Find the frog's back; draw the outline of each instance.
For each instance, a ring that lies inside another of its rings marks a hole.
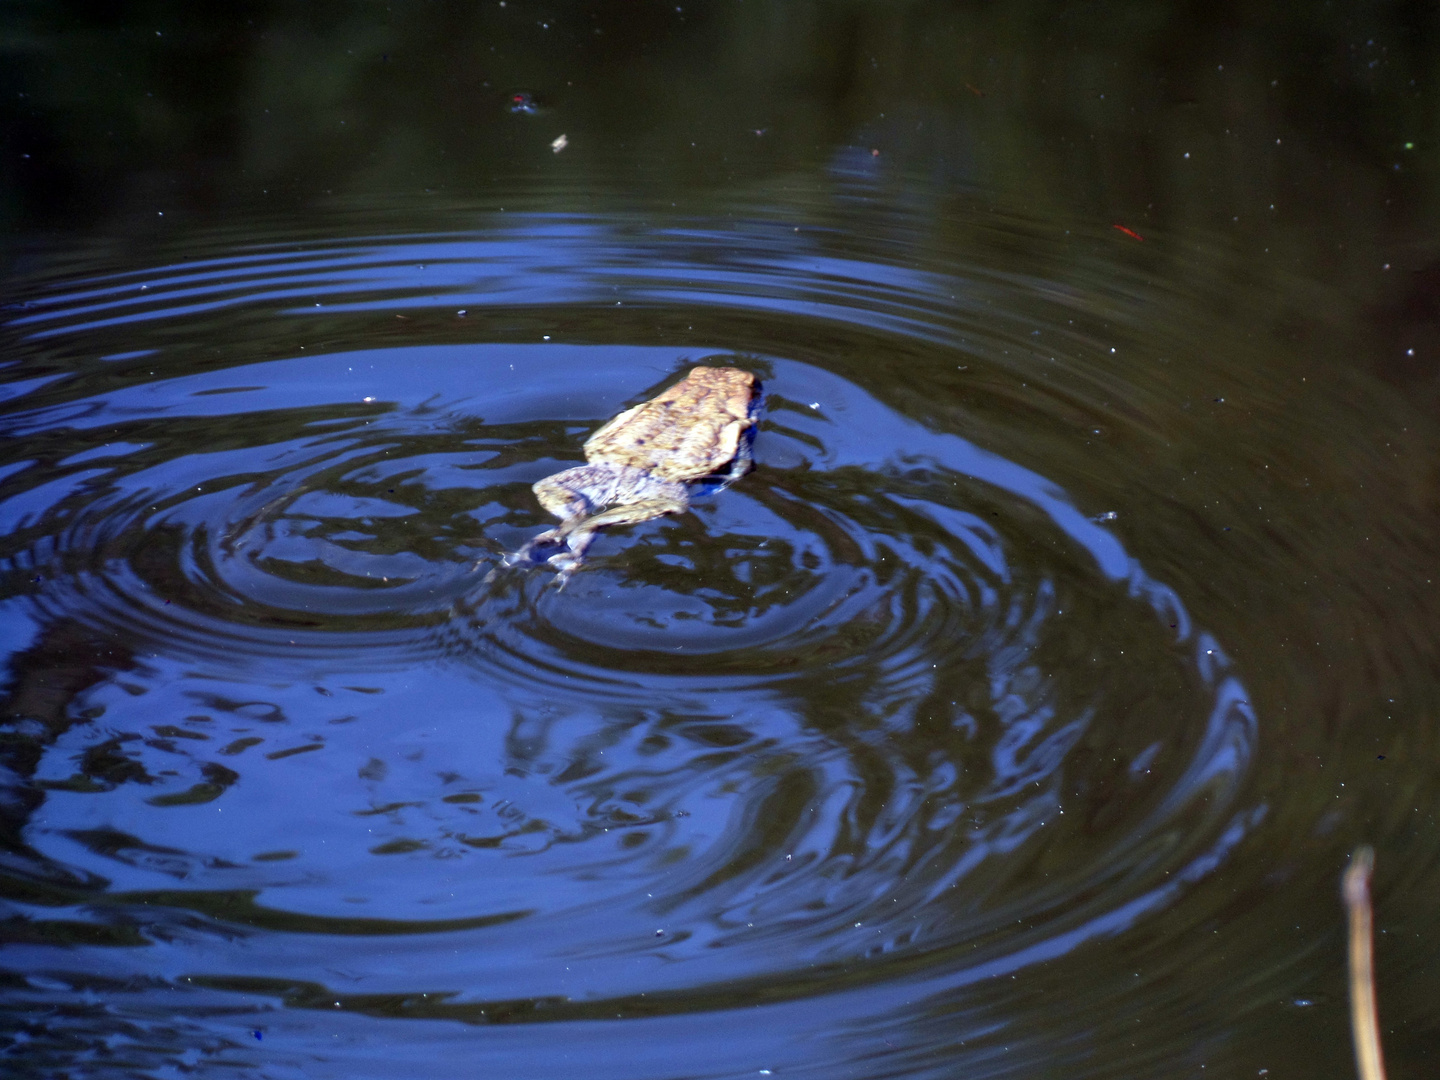
[[[751,417],[754,377],[750,372],[732,368],[696,367],[681,381],[653,398],[621,414],[596,431],[584,445],[587,461],[637,467],[663,480],[680,481],[701,478],[721,468],[735,457],[740,439],[753,422]]]

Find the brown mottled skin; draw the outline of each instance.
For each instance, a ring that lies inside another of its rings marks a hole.
[[[591,435],[583,447],[589,463],[637,467],[662,480],[683,481],[704,477],[735,459],[742,434],[754,424],[751,414],[754,380],[752,373],[732,368],[695,367],[685,378],[660,394],[618,415]]]
[[[735,368],[695,367],[682,380],[655,397],[623,412],[597,430],[583,445],[587,464],[541,479],[533,488],[542,506],[563,520],[561,525],[535,537],[509,561],[528,560],[536,546],[563,543],[564,549],[546,560],[560,571],[561,585],[579,566],[596,530],[606,525],[633,524],[689,508],[687,481],[700,479],[729,464],[726,487],[751,466],[749,431],[754,426],[755,380],[753,374]]]

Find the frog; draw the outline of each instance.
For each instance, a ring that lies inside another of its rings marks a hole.
[[[557,571],[557,587],[561,587],[583,563],[585,553],[600,527],[635,524],[688,510],[692,482],[723,473],[719,490],[724,490],[749,471],[753,463],[752,445],[759,399],[755,376],[744,369],[701,365],[656,396],[617,415],[590,435],[582,448],[587,463],[546,477],[531,487],[542,507],[562,520],[560,525],[541,533],[506,560],[507,566],[540,562],[536,552],[558,544],[561,550],[543,560]]]

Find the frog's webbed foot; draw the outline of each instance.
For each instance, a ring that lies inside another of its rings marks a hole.
[[[516,556],[528,556],[531,565],[537,565],[542,561],[557,572],[554,583],[557,589],[563,588],[568,579],[582,565],[584,553],[593,540],[595,528],[589,526],[588,519],[582,519],[545,532],[532,539]],[[557,545],[561,549],[545,558],[533,553],[535,549]]]
[[[592,519],[578,518],[536,535],[519,549],[505,555],[498,566],[487,575],[486,581],[492,580],[502,569],[517,568],[531,568],[546,564],[557,571],[556,586],[561,587],[582,563],[584,553],[594,538],[596,526],[589,524]],[[551,554],[546,552],[559,548]]]
[[[541,552],[545,548],[567,543],[567,531],[563,526],[550,529],[538,534],[517,550],[506,554],[500,563],[504,567],[521,567],[538,565],[541,561],[549,561]]]
[[[532,538],[517,550],[505,553],[486,575],[484,579],[485,583],[493,582],[503,571],[519,568],[531,568],[549,561],[544,549],[564,545],[566,537],[566,528],[562,526],[547,530]]]
[[[550,557],[547,562],[556,572],[553,584],[557,591],[562,590],[569,579],[582,565],[582,555],[571,551],[566,550]]]

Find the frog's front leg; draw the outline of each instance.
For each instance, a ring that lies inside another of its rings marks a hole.
[[[550,557],[547,562],[558,571],[556,586],[561,587],[582,564],[584,554],[599,529],[607,526],[635,524],[668,514],[685,512],[690,505],[684,485],[667,483],[665,490],[641,500],[611,507],[574,523],[568,523],[551,532],[563,535],[567,548]]]
[[[749,419],[743,422],[738,421],[732,426],[736,433],[733,453],[730,458],[728,470],[721,475],[721,483],[714,490],[715,495],[724,491],[753,468],[753,444],[757,428],[755,420],[758,404],[753,401]],[[722,433],[722,443],[725,441]]]
[[[732,459],[728,470],[716,493],[726,490],[749,471],[753,466],[753,450],[754,426],[741,433],[737,443],[736,452]]]

